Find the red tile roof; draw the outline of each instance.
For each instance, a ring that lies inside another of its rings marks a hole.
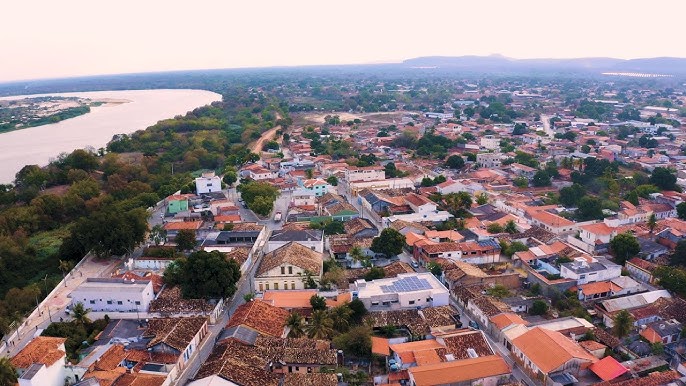
[[[49,337],[40,336],[35,338],[17,354],[11,360],[12,365],[16,368],[24,369],[34,364],[43,364],[49,367],[62,358],[66,356],[66,353],[61,347],[65,342],[67,338]]]
[[[289,314],[288,311],[273,306],[263,301],[256,300],[246,303],[238,307],[227,323],[227,328],[240,325],[248,327],[264,335],[279,337],[283,336],[285,321]]]
[[[618,377],[624,374],[629,371],[629,370],[611,356],[608,356],[595,363],[590,366],[590,370],[600,377],[604,381],[609,381]]]

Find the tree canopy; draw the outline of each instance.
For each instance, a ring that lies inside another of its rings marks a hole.
[[[164,274],[164,281],[170,285],[180,285],[184,298],[201,299],[228,298],[235,293],[237,283],[241,276],[240,266],[232,259],[228,259],[221,253],[217,251],[208,252],[204,251],[196,251],[187,257],[177,259],[169,265]]]
[[[387,257],[391,257],[400,254],[405,243],[405,236],[393,228],[386,228],[381,232],[379,236],[374,238],[370,249],[374,252],[383,254]]]

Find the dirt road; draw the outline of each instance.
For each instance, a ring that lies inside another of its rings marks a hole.
[[[276,131],[282,127],[280,126],[275,126],[275,127],[261,134],[260,138],[253,143],[249,145],[250,150],[254,153],[261,154],[264,143],[274,138]]]

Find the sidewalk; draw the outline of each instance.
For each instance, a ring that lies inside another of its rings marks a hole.
[[[8,346],[9,355],[13,356],[26,346],[28,343],[40,329],[45,329],[52,321],[69,320],[68,316],[65,312],[65,308],[70,304],[71,300],[68,296],[73,290],[90,277],[100,277],[104,274],[108,274],[122,261],[117,259],[111,259],[108,261],[97,261],[94,256],[88,255],[80,265],[69,273],[66,277],[66,285],[62,280],[49,296],[49,298],[44,299],[39,306],[39,312],[34,312],[25,320],[22,323],[18,329],[18,335],[7,342]],[[1,354],[8,354],[6,350]]]

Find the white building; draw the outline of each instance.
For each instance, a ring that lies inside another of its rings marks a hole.
[[[345,172],[345,179],[348,183],[352,182],[363,181],[369,181],[384,180],[386,176],[385,177],[385,172],[383,167],[377,166],[371,166],[369,167],[362,167],[356,168],[352,167],[348,168]]]
[[[480,138],[480,146],[483,148],[490,150],[496,150],[500,149],[500,139],[491,135],[487,135]]]
[[[145,281],[139,281],[114,278],[88,278],[87,281],[78,286],[70,295],[72,299],[71,303],[72,307],[78,303],[82,303],[85,308],[89,308],[94,312],[134,312],[138,311],[143,312],[147,311],[150,303],[154,299],[153,284],[151,280]]]
[[[424,273],[412,273],[400,274],[396,277],[379,279],[368,282],[363,279],[358,280],[352,285],[353,297],[360,299],[368,310],[387,310],[435,307],[449,304],[449,291],[433,274],[426,272]]]
[[[17,371],[18,377],[18,384],[21,386],[63,386],[65,383],[66,373],[65,369],[66,359],[65,338],[47,337],[39,336],[34,339],[16,355],[10,361]]]
[[[582,285],[588,283],[612,280],[620,276],[622,267],[603,258],[595,258],[590,262],[583,258],[576,258],[573,262],[561,264],[560,275],[564,278],[576,280],[578,285]]]
[[[204,172],[202,176],[195,179],[196,189],[196,194],[205,194],[213,192],[217,192],[221,191],[221,179],[212,172]]]
[[[298,189],[293,191],[291,195],[291,205],[295,206],[312,205],[316,205],[316,194],[313,190],[305,189]]]

